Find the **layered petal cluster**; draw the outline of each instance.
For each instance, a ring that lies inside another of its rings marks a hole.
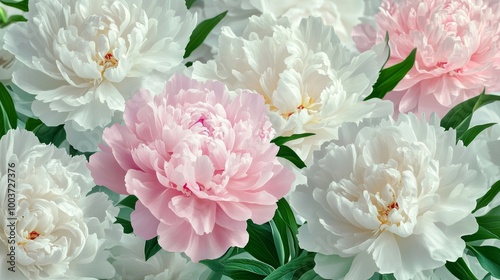
[[[307,184],[299,186],[291,196],[291,206],[308,222],[298,230],[299,246],[309,251],[317,252],[315,271],[325,279],[368,279],[376,272],[382,274],[393,274],[398,279],[408,279],[442,266],[448,261],[455,261],[464,254],[465,244],[461,237],[476,232],[478,228],[477,222],[471,213],[476,204],[476,200],[486,192],[487,185],[474,150],[455,143],[455,131],[444,131],[434,114],[429,123],[424,120],[419,121],[416,115],[400,115],[398,121],[390,119],[363,122],[359,125],[347,124],[341,128],[338,139],[325,144],[314,156],[314,163],[306,170]]]
[[[374,26],[368,23],[355,27],[353,33],[358,49],[364,50],[379,42],[383,42],[388,33],[391,53],[387,66],[400,62],[408,56],[413,49],[417,48],[415,64],[408,74],[385,98],[394,101],[397,112],[413,112],[418,114],[425,113],[428,118],[433,111],[442,117],[453,107],[463,101],[480,94],[485,87],[488,92],[500,90],[500,48],[500,11],[497,1],[469,0],[453,0],[440,1],[430,0],[420,1],[404,0],[400,1],[383,0],[379,13],[375,15]]]
[[[131,234],[125,234],[119,245],[111,249],[113,259],[112,263],[116,270],[116,274],[113,279],[118,280],[133,279],[156,280],[174,279],[177,280],[193,280],[200,279],[201,275],[209,268],[201,264],[196,264],[188,260],[179,253],[172,253],[161,250],[146,261],[144,253],[145,241]]]
[[[263,98],[255,93],[243,91],[232,100],[228,91],[222,83],[209,81],[202,83],[177,74],[170,80],[162,93],[154,97],[147,91],[140,91],[128,102],[124,115],[125,126],[117,124],[104,131],[103,139],[107,143],[100,146],[101,151],[90,157],[90,170],[97,184],[104,185],[119,193],[136,195],[139,200],[131,217],[134,232],[146,240],[159,235],[159,243],[163,249],[173,252],[184,252],[194,261],[219,257],[231,246],[244,247],[249,240],[245,222],[250,219],[259,224],[269,221],[273,217],[277,200],[287,194],[294,178],[291,172],[280,164],[276,157],[279,148],[270,142],[275,133],[267,117]]]
[[[224,11],[228,11],[225,17],[218,26],[230,26],[233,30],[235,34],[240,35],[248,23],[248,18],[254,15],[259,16],[263,14],[268,14],[276,18],[287,17],[290,21],[293,27],[297,27],[302,19],[312,16],[321,18],[325,24],[334,27],[337,34],[342,42],[354,45],[351,36],[352,29],[355,25],[360,24],[365,11],[365,0],[359,0],[348,1],[338,0],[311,0],[307,1],[295,0],[284,0],[280,1],[266,0],[242,0],[238,1],[230,0],[223,0],[219,1],[205,1],[199,11],[202,18],[210,18]],[[205,43],[216,50],[218,50],[217,39],[221,32],[221,28],[216,28]]]
[[[27,22],[13,25],[5,34],[5,49],[14,54],[20,63],[20,67],[13,72],[13,82],[23,90],[35,96],[32,106],[33,113],[49,126],[64,124],[70,144],[83,151],[95,151],[104,127],[120,119],[127,100],[141,87],[164,82],[173,71],[182,64],[184,50],[197,19],[187,9],[183,0],[147,0],[78,0],[74,1],[60,0],[29,0],[29,10],[26,14]],[[97,136],[80,141],[83,135],[91,134],[97,130]]]
[[[352,53],[342,45],[331,26],[325,26],[320,18],[310,18],[303,20],[297,28],[292,27],[286,18],[276,20],[267,14],[260,17],[252,17],[242,36],[236,36],[229,27],[224,27],[219,40],[220,53],[214,59],[205,64],[194,63],[192,76],[197,78],[222,80],[231,90],[240,89],[249,89],[257,92],[265,98],[272,124],[278,135],[285,136],[302,133],[315,133],[316,135],[288,143],[308,163],[312,157],[312,151],[318,149],[322,143],[336,137],[338,128],[345,121],[357,122],[364,118],[386,116],[392,113],[392,106],[390,102],[373,99],[366,102],[362,100],[372,91],[372,86],[377,79],[380,67],[376,53],[370,50],[360,54]]]
[[[0,212],[0,221],[2,228],[0,235],[1,270],[0,279],[82,279],[88,277],[94,279],[108,279],[114,275],[114,268],[107,260],[110,255],[107,250],[120,240],[122,229],[120,225],[113,224],[118,211],[104,193],[94,193],[87,196],[94,184],[86,165],[86,160],[84,156],[71,157],[62,149],[58,149],[51,145],[41,144],[31,132],[20,130],[11,130],[0,139],[0,180],[3,195],[0,204],[4,210]],[[12,248],[15,248],[14,260],[11,264]],[[13,267],[14,272],[8,268]]]

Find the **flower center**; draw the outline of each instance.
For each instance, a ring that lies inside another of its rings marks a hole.
[[[31,232],[30,232],[27,238],[27,239],[32,240],[36,239],[40,234],[38,232],[34,231],[33,231]]]
[[[118,61],[111,52],[108,52],[104,57],[104,58],[99,61],[99,65],[103,67],[101,71],[101,75],[104,75],[104,72],[109,68],[116,68],[118,65]]]

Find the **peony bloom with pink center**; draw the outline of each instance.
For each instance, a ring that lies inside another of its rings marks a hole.
[[[415,1],[411,0],[383,0],[380,10],[375,16],[374,26],[369,23],[358,25],[353,32],[353,38],[359,50],[365,50],[377,43],[383,42],[387,31],[391,53],[387,66],[400,62],[409,55],[413,48],[418,48],[414,67],[395,89],[385,97],[395,103],[396,112],[406,112],[425,113],[428,118],[433,111],[442,117],[453,107],[459,103],[480,94],[485,87],[488,92],[500,90],[500,19],[500,10],[496,1],[482,0],[446,0],[442,1],[432,0]]]
[[[294,179],[291,171],[283,167],[277,160],[278,147],[270,142],[275,133],[266,115],[266,109],[263,97],[250,91],[243,91],[232,100],[224,84],[215,81],[199,82],[183,76],[175,76],[167,84],[163,92],[155,97],[146,90],[139,91],[127,104],[124,113],[124,125],[116,124],[104,131],[103,139],[107,143],[100,145],[100,150],[90,158],[89,168],[97,184],[106,186],[119,193],[136,195],[139,199],[131,218],[135,234],[147,240],[159,236],[159,243],[163,249],[173,252],[185,252],[194,262],[220,257],[230,246],[245,247],[249,238],[246,228],[248,218],[259,224],[269,221],[274,215],[277,200],[287,194]]]

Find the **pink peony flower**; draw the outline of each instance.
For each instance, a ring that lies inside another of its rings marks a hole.
[[[150,239],[158,235],[161,248],[173,252],[184,252],[195,262],[219,257],[231,246],[245,247],[249,237],[246,231],[246,221],[250,219],[259,224],[269,221],[274,215],[277,200],[287,194],[294,178],[291,171],[283,167],[276,158],[278,147],[270,142],[275,133],[266,115],[266,108],[262,96],[244,90],[231,101],[230,94],[222,83],[209,81],[202,83],[183,76],[175,76],[160,95],[154,97],[147,91],[141,90],[127,103],[124,114],[125,125],[116,124],[105,130],[103,138],[107,145],[100,145],[101,150],[90,158],[89,168],[97,184],[104,185],[121,194],[134,194],[139,200],[131,217],[134,233],[145,239]]]
[[[496,1],[486,0],[446,0],[442,1],[432,0],[415,1],[411,0],[383,0],[380,10],[375,17],[376,29],[368,23],[358,25],[353,32],[353,39],[361,51],[383,41],[387,32],[389,36],[389,42],[391,53],[387,66],[400,62],[407,57],[413,48],[417,48],[415,66],[393,91],[385,97],[395,102],[396,111],[405,112],[425,113],[428,118],[431,112],[435,112],[442,117],[455,105],[481,93],[484,87],[490,92],[500,90],[500,26],[500,10]]]

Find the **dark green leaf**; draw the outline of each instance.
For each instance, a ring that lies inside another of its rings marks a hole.
[[[274,248],[275,248],[270,227],[269,224],[257,225],[249,220],[247,223],[247,231],[249,234],[249,241],[244,249],[254,257],[259,260],[265,263],[269,264],[275,268],[280,266],[279,259],[277,253]]]
[[[490,272],[493,277],[500,278],[500,248],[495,247],[491,246],[473,246],[467,245],[467,247],[477,258],[482,267],[487,271]]]
[[[373,276],[368,279],[370,280],[396,280],[396,279],[393,274],[384,274],[374,273],[374,275]]]
[[[315,254],[309,253],[310,254],[305,254],[294,259],[282,266],[278,268],[273,272],[266,277],[265,280],[280,280],[291,273],[295,273],[296,277],[300,276],[304,273],[312,269],[315,265],[314,258]]]
[[[13,7],[21,10],[25,12],[29,11],[28,6],[28,0],[17,1],[13,0],[0,0],[1,3],[6,5],[7,6]]]
[[[184,58],[188,57],[194,50],[200,46],[208,35],[220,21],[224,18],[228,11],[226,11],[212,18],[203,21],[194,29],[189,41],[186,47]]]
[[[406,59],[399,63],[387,68],[382,70],[375,84],[374,84],[372,93],[363,100],[368,100],[374,98],[383,98],[388,92],[392,91],[411,69],[414,64],[417,50],[413,49]]]
[[[279,150],[277,154],[277,157],[280,157],[286,159],[292,163],[297,167],[300,169],[306,167],[305,163],[300,158],[292,149],[286,146],[282,145],[283,146],[279,146]]]
[[[280,230],[278,229],[274,220],[272,220],[268,223],[270,224],[273,241],[275,246],[279,261],[280,265],[283,265],[285,262],[285,249],[282,238]],[[285,227],[285,233],[285,237],[286,235],[286,229]]]
[[[205,260],[200,262],[207,266],[213,271],[229,277],[236,280],[239,279],[245,280],[246,279],[262,279],[269,274],[274,271],[273,267],[267,264],[257,260],[249,259],[228,259],[219,261],[215,260]]]
[[[478,125],[471,128],[466,131],[458,138],[457,137],[457,142],[462,139],[463,145],[468,146],[476,137],[478,135],[484,130],[496,124],[497,123],[488,123],[486,124]]]
[[[459,279],[478,280],[469,268],[463,259],[464,258],[460,258],[455,262],[447,262],[445,266],[453,275]]]
[[[298,226],[296,222],[295,215],[292,210],[285,198],[283,198],[279,200],[277,204],[278,208],[277,207],[277,212],[290,227],[292,231],[293,235],[298,233]]]
[[[497,181],[497,182],[493,184],[487,193],[477,201],[477,205],[473,213],[482,208],[488,205],[496,196],[500,191],[500,181]]]
[[[497,206],[489,211],[488,213],[482,216],[478,217],[476,217],[476,219],[480,227],[484,228],[484,230],[490,233],[495,236],[496,236],[496,239],[500,239],[500,206]]]
[[[121,224],[123,227],[123,232],[127,234],[134,232],[130,221],[117,217],[116,218],[115,224]]]
[[[132,209],[135,209],[136,201],[137,203],[138,199],[137,197],[133,195],[129,195],[117,204],[122,205]]]
[[[17,114],[15,110],[14,103],[10,94],[2,83],[0,83],[0,137],[7,133],[8,130],[17,128]]]
[[[481,226],[479,226],[477,232],[471,235],[465,236],[462,237],[463,240],[467,242],[471,242],[481,240],[494,239],[498,239],[499,237],[493,233],[486,229]]]
[[[53,144],[58,147],[66,138],[66,134],[64,130],[64,125],[60,125],[56,127],[51,127],[47,126],[39,120],[29,118],[26,123],[26,129],[33,132],[38,138],[42,143],[49,144]]]
[[[153,256],[162,249],[160,245],[158,243],[158,237],[156,237],[152,239],[146,241],[144,251],[145,257],[145,261],[146,261]]]
[[[191,7],[197,0],[186,0],[186,6],[189,10]]]
[[[87,161],[89,160],[90,156],[94,154],[96,152],[82,152],[76,149],[72,146],[70,144],[69,150],[69,154],[73,156],[82,155],[86,157]]]
[[[447,130],[451,128],[455,129],[457,132],[457,138],[461,137],[469,127],[472,116],[474,112],[478,109],[483,106],[491,103],[500,100],[500,96],[494,95],[489,95],[485,94],[483,89],[483,91],[481,94],[465,101],[452,108],[442,119],[440,125]]]
[[[300,134],[294,134],[290,136],[284,136],[276,137],[275,139],[271,140],[271,143],[275,143],[277,146],[281,146],[287,142],[298,139],[306,137],[315,135],[315,133],[304,133]]]
[[[314,270],[313,268],[302,275],[299,279],[300,280],[322,280],[323,278],[317,274]]]

